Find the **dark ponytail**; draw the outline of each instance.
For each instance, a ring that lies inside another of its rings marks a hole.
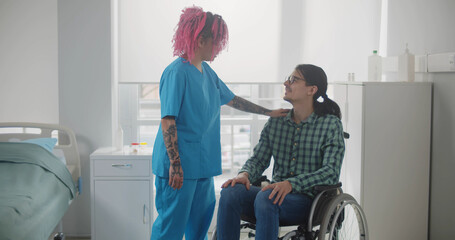
[[[296,70],[300,72],[304,78],[307,86],[317,86],[318,90],[313,97],[313,105],[315,114],[319,116],[323,116],[327,114],[334,115],[341,119],[341,112],[339,107],[337,103],[330,99],[328,97],[326,93],[327,89],[327,77],[323,69],[317,66],[309,64],[301,64],[296,67]]]

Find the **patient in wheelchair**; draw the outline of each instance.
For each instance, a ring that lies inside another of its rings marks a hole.
[[[293,108],[286,117],[276,118],[270,118],[262,130],[259,143],[255,146],[253,155],[246,162],[236,177],[227,181],[223,184],[219,204],[217,220],[217,239],[240,239],[240,218],[246,218],[256,222],[256,239],[278,239],[279,224],[301,224],[306,221],[315,193],[313,187],[317,185],[329,185],[338,183],[343,156],[345,151],[340,109],[338,105],[327,96],[327,77],[322,68],[308,64],[303,64],[297,66],[289,77],[284,81],[285,91],[284,100],[290,102]],[[262,173],[270,166],[271,156],[274,160],[272,183],[261,188],[250,184],[261,178]]]

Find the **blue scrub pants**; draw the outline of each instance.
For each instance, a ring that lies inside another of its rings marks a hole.
[[[186,240],[200,240],[207,239],[207,232],[211,222],[216,201],[215,195],[213,178],[195,179],[184,179],[182,188],[178,190],[172,189],[168,183],[169,179],[156,176],[155,180],[156,192],[156,197],[155,204],[159,215],[155,221],[152,228],[151,240],[156,240],[160,239],[169,240],[181,240],[184,234]]]

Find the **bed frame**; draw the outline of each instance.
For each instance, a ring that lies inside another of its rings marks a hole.
[[[81,183],[80,179],[81,173],[80,157],[74,132],[70,129],[61,125],[25,122],[5,122],[0,124],[0,142],[6,142],[12,140],[24,140],[36,138],[48,138],[53,137],[59,139],[54,149],[61,149],[63,152],[67,163],[67,167],[72,176],[73,181],[76,185],[79,194],[81,190]]]

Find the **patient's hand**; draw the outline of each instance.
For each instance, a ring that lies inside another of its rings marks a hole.
[[[247,172],[243,172],[241,173],[240,173],[234,178],[227,180],[224,184],[223,182],[222,188],[225,188],[231,185],[231,187],[235,186],[235,184],[239,183],[245,185],[248,191],[250,188],[250,182],[248,177],[248,173]]]
[[[286,195],[292,191],[292,186],[290,182],[286,180],[284,181],[275,183],[265,186],[267,187],[262,188],[262,191],[265,191],[269,189],[273,189],[269,197],[270,201],[276,195],[275,199],[273,203],[276,204],[278,201],[278,203],[281,207],[281,205]]]

